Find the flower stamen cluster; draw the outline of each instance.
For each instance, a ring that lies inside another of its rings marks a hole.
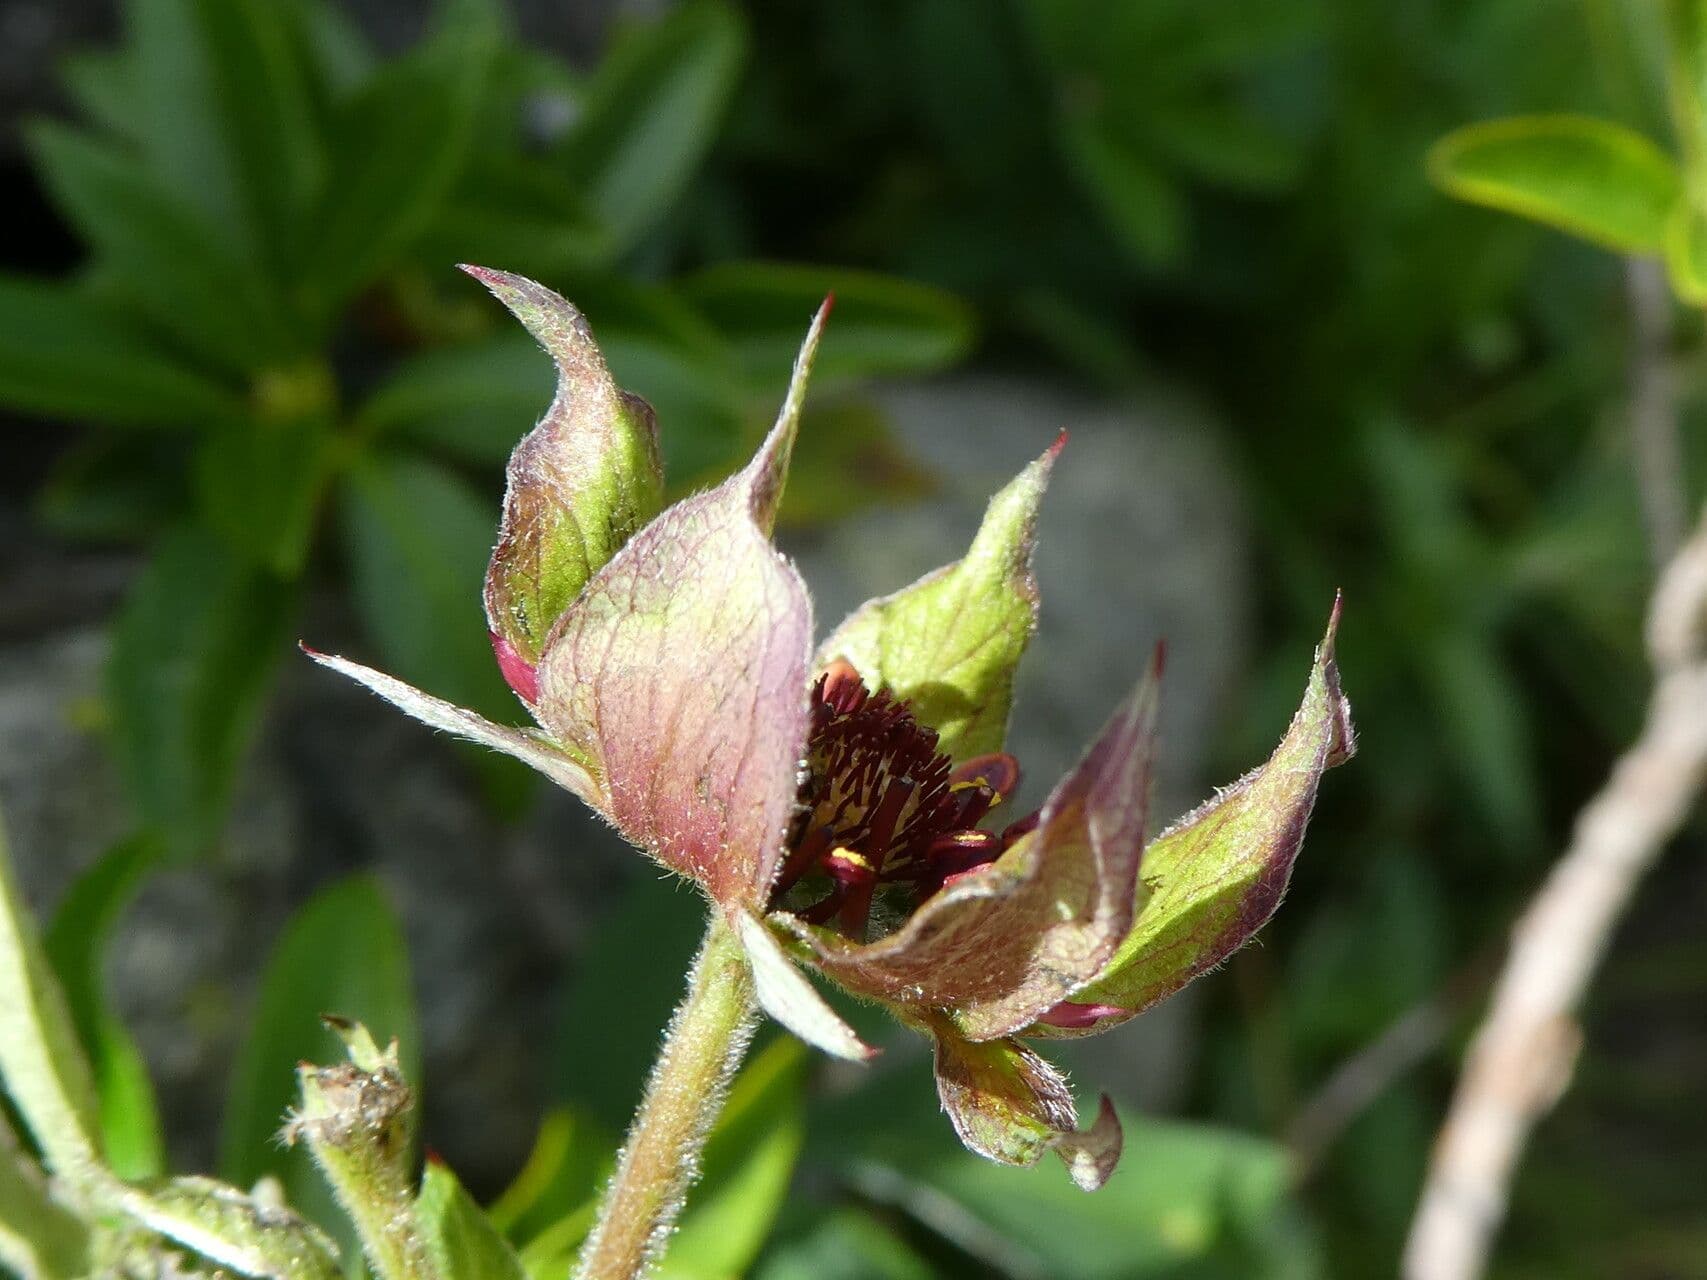
[[[1018,787],[1018,761],[1003,752],[977,757],[957,766],[939,747],[939,735],[916,719],[909,704],[885,690],[871,692],[850,662],[831,663],[811,688],[807,754],[798,815],[771,902],[812,924],[829,925],[852,940],[866,942],[875,930],[882,934],[948,883],[992,863],[1013,841],[1036,825],[1035,813],[997,833],[978,825]]]

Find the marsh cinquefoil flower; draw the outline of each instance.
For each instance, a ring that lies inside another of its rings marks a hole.
[[[814,649],[809,597],[796,571],[769,540],[824,313],[811,324],[777,423],[749,464],[720,485],[665,508],[655,422],[646,404],[616,387],[580,313],[545,287],[505,273],[469,267],[557,361],[560,386],[547,414],[516,450],[484,599],[497,659],[538,728],[505,728],[344,659],[315,655],[427,723],[520,758],[585,800],[665,867],[696,880],[742,940],[760,1005],[806,1041],[849,1059],[870,1054],[796,967],[807,963],[856,996],[881,1003],[933,1040],[940,1100],[966,1146],[997,1161],[1026,1165],[1055,1149],[1087,1190],[1105,1181],[1120,1153],[1119,1125],[1107,1101],[1083,1131],[1066,1080],[1030,1046],[1039,1040],[1099,1033],[1137,1014],[1229,956],[1273,913],[1289,876],[1323,770],[1351,755],[1354,737],[1334,662],[1335,608],[1297,715],[1271,760],[1145,843],[1159,659],[1036,813],[1011,819],[1002,809],[1018,782],[1018,764],[1002,751],[1015,667],[1033,631],[1038,598],[1029,565],[1035,516],[1059,441],[995,496],[966,557],[891,595],[865,604]]]

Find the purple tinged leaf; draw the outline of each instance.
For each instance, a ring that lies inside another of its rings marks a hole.
[[[896,933],[866,945],[781,913],[776,920],[806,943],[820,968],[853,991],[905,1007],[947,1010],[960,1035],[974,1041],[994,1040],[1024,1029],[1102,971],[1129,928],[1134,914],[1154,744],[1160,650],[1145,678],[1045,804],[1037,827],[987,867],[962,875],[924,902]]]
[[[1145,851],[1143,871],[1148,893],[1131,930],[1098,978],[1071,994],[1071,1004],[1025,1033],[1047,1037],[1068,1037],[1105,1031],[1169,996],[1203,972],[1219,964],[1252,937],[1277,908],[1301,846],[1322,773],[1354,754],[1355,742],[1349,706],[1341,691],[1334,646],[1341,611],[1337,599],[1300,708],[1270,760],[1164,831]],[[1089,1009],[1100,1016],[1072,1017]]]
[[[884,688],[908,702],[919,721],[938,731],[941,750],[957,759],[1001,750],[1005,737],[1014,673],[1035,629],[1038,599],[1031,563],[1037,512],[1054,461],[1065,442],[1064,432],[1054,445],[996,494],[965,557],[928,575],[897,593],[867,602],[846,619],[819,649],[819,668],[840,657],[852,663],[872,690]]]
[[[959,1038],[950,1030],[939,1025],[933,1029],[936,1048],[936,1077],[940,1100],[963,1144],[971,1151],[999,1163],[1029,1167],[1052,1149],[1062,1158],[1075,1184],[1089,1192],[1101,1188],[1118,1163],[1124,1141],[1120,1123],[1108,1098],[1102,1097],[1097,1118],[1089,1129],[1077,1130],[1076,1108],[1068,1083],[1057,1069],[1019,1042],[1009,1039],[972,1043]]]
[[[676,504],[634,537],[589,583],[552,630],[540,666],[538,717],[553,737],[590,763],[606,790],[608,815],[624,834],[670,868],[695,879],[725,908],[760,904],[775,873],[793,807],[807,726],[810,601],[796,571],[769,543],[768,531],[780,497],[807,377],[824,318],[821,311],[807,336],[780,419],[749,465],[719,487]]]
[[[502,523],[485,584],[485,603],[489,626],[508,680],[530,702],[531,674],[526,669],[537,662],[551,627],[597,569],[662,509],[663,480],[655,416],[645,401],[617,388],[584,316],[566,300],[533,280],[466,264],[462,269],[485,285],[522,323],[557,364],[557,392],[543,418],[520,442],[509,459]]]
[[[358,682],[424,724],[521,760],[598,810],[605,805],[594,775],[574,756],[536,732],[495,724],[468,710],[425,693],[389,675],[333,655],[323,654],[303,646],[305,653],[317,663]]]

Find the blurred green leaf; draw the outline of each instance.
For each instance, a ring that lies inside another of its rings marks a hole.
[[[463,262],[495,266],[540,280],[549,280],[610,258],[610,235],[586,204],[579,184],[561,165],[533,156],[482,151],[415,243],[413,257],[436,272],[447,263]]]
[[[358,612],[393,672],[433,694],[506,723],[521,718],[521,708],[497,670],[479,601],[497,522],[498,502],[480,498],[454,474],[422,459],[376,453],[356,465],[344,490],[342,527]],[[471,748],[463,754],[485,785],[491,802],[510,810],[529,794],[535,775],[501,756]]]
[[[120,137],[132,139],[139,127],[137,81],[134,58],[124,49],[78,51],[65,58],[60,65],[60,78],[67,94],[89,123]]]
[[[331,140],[327,169],[314,206],[298,230],[296,289],[310,313],[328,327],[339,308],[398,259],[430,224],[469,160],[474,124],[489,83],[500,32],[481,5],[453,5],[440,29],[415,49],[378,69],[337,109],[328,127]]]
[[[608,50],[586,92],[580,117],[559,148],[559,156],[605,224],[617,248],[630,247],[665,216],[706,153],[737,80],[745,51],[745,30],[737,9],[721,0],[690,0],[672,7],[656,22],[623,30]]]
[[[63,287],[11,279],[0,279],[0,401],[21,410],[64,419],[88,419],[115,425],[187,429],[212,421],[225,421],[241,413],[241,402],[223,388],[183,366],[105,304]]]
[[[1666,220],[1682,191],[1677,166],[1646,137],[1608,122],[1584,116],[1555,115],[1511,118],[1467,126],[1444,137],[1429,151],[1429,175],[1444,191],[1465,200],[1525,216],[1618,251],[1656,253],[1665,241]]]
[[[165,537],[129,594],[114,627],[105,678],[112,745],[130,795],[145,824],[163,836],[173,856],[187,856],[205,849],[218,835],[239,766],[254,731],[273,669],[290,644],[295,595],[287,585],[242,563],[226,546],[201,529],[184,528]]]
[[[1066,162],[1112,232],[1137,263],[1148,266],[1166,265],[1179,256],[1184,247],[1186,223],[1181,194],[1153,162],[1110,134],[1093,118],[1069,118],[1063,122],[1060,134]]]
[[[392,432],[413,442],[480,465],[501,466],[524,434],[539,420],[552,400],[555,372],[530,336],[518,330],[474,343],[428,350],[405,361],[359,410],[358,427],[377,435]]]
[[[1671,283],[1678,296],[1692,305],[1707,305],[1707,217],[1690,198],[1677,202],[1665,229],[1664,246],[1665,258]]]
[[[859,1210],[843,1208],[814,1216],[808,1230],[769,1251],[753,1274],[753,1280],[936,1280],[940,1273],[875,1217]]]
[[[761,1052],[737,1079],[704,1153],[702,1179],[689,1197],[687,1208],[659,1274],[662,1280],[712,1280],[745,1274],[766,1240],[785,1197],[804,1141],[803,1086],[808,1050],[793,1036],[780,1036]]]
[[[303,59],[302,7],[294,0],[130,0],[126,7],[140,133],[149,168],[165,187],[196,203],[206,220],[230,234],[251,262],[273,271],[283,268],[282,251],[300,218],[308,189],[323,165],[322,142],[315,119]]]
[[[201,356],[238,373],[254,372],[298,349],[278,295],[233,246],[226,229],[211,221],[132,157],[85,134],[54,123],[39,122],[27,132],[31,151],[57,204],[92,247],[98,264],[109,271],[126,302]]]
[[[141,541],[170,526],[190,502],[185,442],[174,434],[91,433],[60,454],[35,497],[34,513],[53,535],[75,542]]]
[[[73,883],[55,914],[43,941],[46,953],[60,981],[71,1016],[94,1071],[104,1150],[109,1167],[121,1178],[128,1180],[156,1177],[165,1173],[163,1141],[157,1102],[147,1068],[131,1035],[111,1008],[103,968],[114,925],[164,851],[159,841],[137,836],[115,846]]]
[[[851,270],[766,263],[726,263],[703,270],[682,284],[682,292],[732,345],[743,372],[754,385],[767,391],[786,386],[794,355],[815,311],[833,293],[835,301],[814,371],[819,381],[936,372],[956,361],[968,351],[975,331],[972,310],[950,293],[893,277]]]
[[[196,452],[195,480],[201,518],[230,546],[260,566],[288,580],[296,577],[303,568],[315,529],[315,519],[339,448],[330,421],[324,414],[308,413],[282,419],[257,416],[238,427],[220,432],[206,440]]]
[[[456,1280],[524,1280],[525,1275],[519,1258],[478,1205],[472,1200],[448,1167],[436,1160],[428,1160],[416,1202],[417,1217],[426,1238],[428,1249],[442,1276]]]
[[[893,430],[887,416],[873,404],[855,399],[808,406],[790,464],[789,479],[778,521],[796,527],[825,525],[873,507],[901,505],[928,495],[935,488],[935,476],[908,452]]]
[[[400,1042],[405,1077],[418,1089],[421,1079],[419,1034],[402,928],[380,885],[371,878],[358,875],[321,890],[294,915],[268,958],[252,1023],[237,1060],[224,1116],[220,1164],[225,1179],[244,1187],[269,1174],[281,1179],[289,1203],[349,1244],[348,1226],[304,1148],[284,1149],[276,1139],[286,1113],[296,1100],[296,1065],[325,1057],[332,1034],[321,1025],[321,1014],[334,1013],[364,1024],[382,1045],[395,1036]]]
[[[578,1208],[589,1206],[598,1194],[614,1161],[617,1141],[571,1107],[554,1107],[544,1118],[525,1166],[490,1209],[488,1217],[513,1242],[522,1246],[535,1240]]]

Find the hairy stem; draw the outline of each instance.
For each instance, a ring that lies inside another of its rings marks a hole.
[[[578,1280],[633,1280],[646,1274],[661,1255],[687,1191],[697,1175],[701,1151],[749,1041],[754,1023],[753,983],[744,954],[729,924],[716,912],[690,975],[687,994],[675,1013],[591,1234],[584,1245],[576,1273]]]

